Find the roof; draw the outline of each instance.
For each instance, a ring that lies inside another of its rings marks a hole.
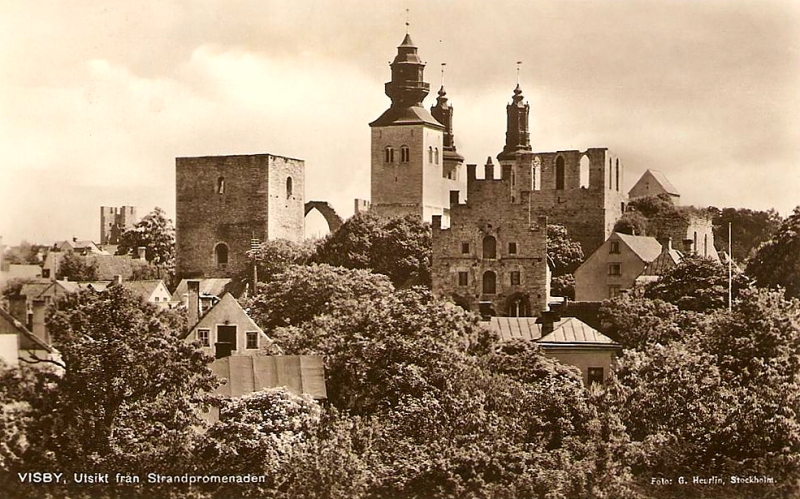
[[[33,299],[37,297],[51,285],[53,281],[49,281],[43,282],[39,282],[27,283],[23,284],[20,290],[19,295],[24,296],[29,299]]]
[[[0,306],[0,316],[12,325],[13,328],[17,330],[17,333],[22,335],[28,339],[32,343],[39,346],[44,350],[50,353],[53,353],[53,348],[32,333],[19,321],[4,309]]]
[[[142,296],[146,299],[150,298],[155,291],[160,285],[164,285],[162,280],[159,279],[155,280],[124,281],[123,280],[122,286]]]
[[[128,279],[132,276],[135,269],[139,267],[148,266],[147,260],[134,259],[128,255],[88,255],[87,258],[96,263],[97,269],[97,277],[102,280],[112,280],[115,276],[120,275],[124,279]]]
[[[324,375],[323,356],[229,356],[214,361],[210,366],[211,370],[220,377],[227,379],[227,383],[218,387],[215,393],[227,397],[237,397],[265,389],[280,387],[285,387],[291,392],[297,394],[308,394],[317,399],[326,399],[327,395]]]
[[[257,331],[263,334],[263,331],[249,316],[234,297],[229,293],[225,293],[219,302],[214,305],[197,323],[191,326],[191,328],[183,337],[187,337],[195,330],[202,327],[209,327],[215,324],[228,323],[239,325],[250,331]]]
[[[577,318],[573,317],[566,317],[554,322],[552,332],[542,336],[542,324],[541,319],[529,317],[492,317],[488,323],[482,323],[486,327],[499,335],[501,341],[510,341],[519,339],[533,341],[550,346],[561,346],[577,345],[591,346],[604,345],[617,347],[619,345],[611,339]]]
[[[398,106],[393,106],[388,109],[377,119],[368,125],[372,127],[390,126],[394,125],[398,126],[403,125],[424,124],[439,129],[444,129],[444,126],[440,123],[425,109],[419,106],[402,107]]]
[[[683,255],[680,251],[673,249],[669,249],[661,252],[661,254],[653,261],[647,264],[641,275],[644,276],[660,276],[683,260]]]
[[[662,187],[668,194],[676,195],[680,195],[677,189],[676,189],[662,172],[656,170],[652,170],[648,169],[645,173],[645,175],[649,172],[652,176]]]
[[[200,280],[200,295],[221,297],[227,292],[228,288],[232,281],[232,279],[226,278],[207,278],[205,279],[182,279],[172,295],[172,301],[181,301],[184,295],[188,293],[188,280]]]
[[[647,236],[636,236],[620,233],[614,233],[622,241],[644,262],[651,262],[659,256],[662,250],[662,246],[656,238]]]

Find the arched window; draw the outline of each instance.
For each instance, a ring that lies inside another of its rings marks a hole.
[[[580,165],[579,180],[581,188],[589,188],[590,166],[590,161],[588,156],[583,155],[580,161]]]
[[[496,294],[496,274],[492,271],[486,271],[483,275],[482,286],[482,290],[483,294]]]
[[[693,247],[692,249],[694,254],[698,254],[699,252],[699,250],[697,244],[698,240],[697,237],[697,233],[698,232],[694,231],[693,236]]]
[[[224,194],[225,188],[225,182],[224,177],[220,176],[217,180],[217,186],[216,190],[218,194]]]
[[[608,188],[613,190],[613,177],[612,179],[613,171],[613,165],[612,160],[613,159],[609,158],[609,164],[608,169],[609,173],[608,184]]]
[[[435,164],[439,164],[439,150],[437,146],[434,151],[434,162]]]
[[[483,242],[483,259],[492,259],[496,258],[496,240],[493,236],[489,235],[484,237]]]
[[[531,190],[540,190],[541,186],[541,176],[539,172],[541,172],[541,160],[537,155],[534,159],[532,168],[531,173]]]
[[[392,147],[388,145],[385,149],[385,162],[388,163],[393,163],[394,161],[394,151]]]
[[[616,162],[616,169],[615,167],[616,173],[616,191],[620,191],[620,176],[619,159],[617,159]]]
[[[429,152],[428,150],[429,156],[429,163],[433,163],[433,147],[431,146],[429,146]]]
[[[287,177],[286,182],[286,195],[287,199],[291,197],[293,193],[293,181],[291,177]]]
[[[402,146],[401,147],[401,157],[400,162],[403,163],[408,163],[410,159],[410,154],[408,146],[404,145]]]
[[[708,244],[708,236],[706,233],[704,236],[704,248],[703,255],[704,257],[708,257],[708,250],[707,252]]]
[[[556,189],[560,190],[564,190],[565,180],[565,168],[564,161],[563,157],[559,156],[556,161]]]
[[[215,263],[218,268],[225,268],[228,263],[228,246],[224,243],[218,243],[215,247],[214,251],[215,257]]]

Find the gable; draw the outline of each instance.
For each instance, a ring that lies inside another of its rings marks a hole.
[[[219,324],[225,324],[236,325],[240,328],[246,331],[255,331],[264,334],[262,329],[251,319],[231,294],[226,293],[218,303],[205,314],[191,330],[190,334],[194,334],[199,329],[210,329]]]

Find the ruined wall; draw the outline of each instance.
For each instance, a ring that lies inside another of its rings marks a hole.
[[[546,256],[546,216],[530,218],[527,205],[510,202],[508,195],[510,187],[510,169],[506,170],[504,178],[495,180],[490,173],[485,180],[474,180],[475,165],[468,165],[468,199],[466,203],[452,204],[450,210],[451,220],[450,229],[442,229],[439,217],[433,220],[433,259],[432,264],[433,290],[436,295],[453,297],[456,302],[476,312],[490,310],[495,315],[522,315],[533,316],[546,309],[549,292],[549,273]],[[483,284],[486,272],[495,272],[495,293],[484,293]],[[496,250],[494,258],[484,255],[484,239],[488,236],[494,237]],[[512,284],[512,275],[519,272],[519,284]],[[466,273],[466,283],[459,283],[459,273]]]
[[[720,261],[719,256],[715,247],[711,215],[688,207],[679,209],[673,214],[665,215],[648,219],[647,234],[662,240],[671,237],[673,246],[685,254],[695,254],[699,256],[709,258],[716,261]]]
[[[176,271],[179,278],[196,277],[231,277],[247,268],[246,252],[250,249],[251,239],[285,238],[295,241],[303,240],[304,224],[304,161],[266,154],[249,155],[176,158]],[[220,244],[226,245],[228,250],[228,264],[218,264],[214,248]],[[292,195],[287,195],[287,177],[292,177]]]

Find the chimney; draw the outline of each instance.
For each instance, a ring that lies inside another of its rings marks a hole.
[[[141,247],[137,247],[137,259],[141,260],[145,260],[146,248],[147,247],[139,246]]]
[[[450,206],[458,205],[460,201],[459,199],[460,195],[460,191],[456,190],[450,190],[449,192],[449,196]]]
[[[494,178],[494,165],[492,161],[491,157],[487,157],[487,162],[484,167],[485,169],[485,180],[493,180]]]
[[[200,301],[199,293],[200,281],[196,280],[187,280],[188,292],[188,302],[187,306],[188,312],[188,322],[189,328],[193,328],[199,320],[199,299]]]
[[[684,252],[688,255],[693,255],[694,253],[693,243],[693,239],[685,239],[683,240]]]
[[[669,237],[662,238],[660,241],[662,247],[662,251],[668,251],[673,249],[672,246],[672,238],[668,236]]]
[[[442,215],[433,215],[432,218],[432,228],[435,230],[439,230],[441,229],[441,225]]]
[[[114,275],[113,278],[112,285],[121,285],[123,281],[122,276],[123,275]]]
[[[476,169],[477,165],[475,164],[467,164],[467,179],[468,183],[470,183],[476,179]]]
[[[45,323],[46,302],[43,300],[33,300],[32,333],[41,340],[48,344],[50,343],[46,330]]]
[[[541,311],[541,316],[537,322],[542,323],[542,337],[553,332],[555,323],[561,320],[560,313],[556,311],[546,311]]]

